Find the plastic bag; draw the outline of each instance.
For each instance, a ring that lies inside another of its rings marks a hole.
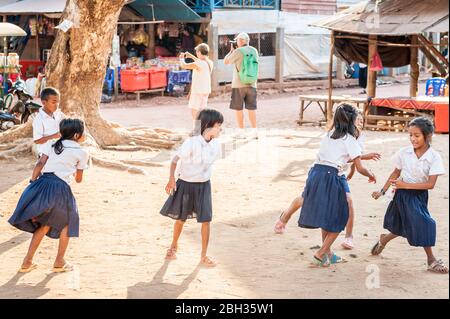
[[[381,71],[383,70],[383,66],[381,58],[378,52],[374,55],[374,56],[371,62],[370,69],[370,71],[374,71],[373,72],[377,71]]]

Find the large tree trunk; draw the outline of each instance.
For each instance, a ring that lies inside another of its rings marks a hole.
[[[61,20],[74,18],[80,24],[74,26],[66,33],[58,31],[46,69],[48,85],[58,88],[61,93],[61,109],[65,114],[84,119],[89,132],[100,146],[115,145],[125,142],[123,136],[99,115],[99,107],[103,83],[107,65],[107,60],[111,51],[112,41],[120,12],[127,0],[67,0],[66,7]]]

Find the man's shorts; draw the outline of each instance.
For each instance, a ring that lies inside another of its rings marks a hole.
[[[197,94],[193,93],[190,95],[189,102],[189,108],[197,110],[199,110],[199,111],[207,108],[207,106],[209,94]]]
[[[232,91],[231,103],[230,108],[233,110],[240,111],[244,109],[244,104],[247,110],[257,110],[257,92],[256,88],[250,87],[245,87],[243,88],[233,88]]]

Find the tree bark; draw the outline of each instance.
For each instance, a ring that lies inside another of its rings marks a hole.
[[[100,116],[99,108],[104,77],[106,72],[107,60],[111,50],[113,37],[121,10],[127,0],[68,0],[61,21],[65,19],[79,21],[79,25],[75,25],[65,33],[60,30],[57,34],[46,69],[48,85],[57,88],[61,93],[61,110],[67,115],[83,119],[89,132],[100,146],[117,145],[124,142],[124,135],[113,127]]]

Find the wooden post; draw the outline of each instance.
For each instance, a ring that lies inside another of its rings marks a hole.
[[[35,46],[36,54],[36,60],[40,60],[39,37],[39,19],[37,15],[36,16],[36,42]]]
[[[328,95],[328,102],[326,106],[326,114],[327,124],[330,128],[331,127],[333,120],[333,103],[332,99],[333,89],[333,61],[335,45],[335,33],[333,30],[331,33],[330,60],[329,58],[329,71],[328,78],[329,82]]]
[[[410,59],[411,70],[410,77],[410,97],[417,97],[418,89],[418,85],[419,75],[420,71],[418,61],[418,54],[419,48],[416,46],[412,46],[410,49],[411,54]],[[418,45],[419,41],[417,35],[412,35],[411,38],[411,44],[416,45]]]
[[[284,69],[284,50],[285,36],[285,32],[284,28],[279,27],[277,28],[276,41],[276,56],[275,77],[276,83],[280,83],[279,84],[283,83]]]
[[[217,92],[219,88],[218,71],[218,62],[219,58],[218,57],[219,39],[218,30],[218,26],[212,25],[210,22],[208,32],[208,44],[210,48],[210,57],[213,62],[214,66],[214,68],[212,74],[211,84],[212,88],[212,92]]]
[[[367,92],[369,98],[373,98],[376,97],[376,88],[377,72],[375,71],[371,71],[370,68],[372,61],[374,57],[377,52],[377,36],[375,35],[369,35],[369,46],[368,67],[368,79],[367,83],[368,87]]]
[[[149,31],[148,30],[149,41],[148,45],[149,51],[149,57],[150,59],[154,59],[156,55],[155,54],[155,24],[150,24],[148,25]]]

